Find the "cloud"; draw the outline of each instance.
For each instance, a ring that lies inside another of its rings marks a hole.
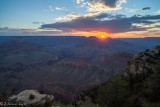
[[[122,3],[126,3],[126,0],[90,0],[83,5],[87,5],[87,8],[89,12],[97,11],[102,12],[104,12],[112,10],[118,10],[122,8],[120,7]]]
[[[127,12],[129,12],[133,13],[137,11],[138,10],[140,9],[135,9],[125,8]]]
[[[54,9],[62,11],[66,11],[68,10],[64,7],[60,8],[61,7],[57,7]]]
[[[150,10],[152,8],[148,7],[144,7],[146,8],[142,8],[141,11]]]
[[[1,27],[0,25],[0,31],[5,30],[9,29],[7,28],[9,27]]]
[[[50,35],[57,34],[61,33],[61,30],[51,29],[30,29],[16,28],[1,27],[0,28],[0,36],[23,36],[38,35]]]
[[[85,0],[76,0],[77,3],[78,4],[82,3],[81,4],[81,7],[86,7],[87,9],[87,11],[88,13],[82,15],[80,14],[74,13],[70,13],[64,16],[61,16],[57,18],[54,19],[56,20],[71,20],[82,17],[88,17],[96,15],[101,13],[104,12],[112,10],[117,10],[122,8],[120,7],[122,3],[126,3],[126,0],[89,0],[86,2],[83,1]],[[57,8],[57,10],[62,10],[58,8]],[[74,1],[75,1],[75,0],[72,0]]]
[[[69,21],[63,22],[58,22],[50,24],[43,24],[40,29],[30,29],[16,28],[0,27],[0,35],[3,36],[21,36],[40,35],[79,35],[84,36],[91,35],[95,35],[100,32],[105,32],[110,33],[114,36],[119,38],[118,34],[121,34],[121,36],[127,37],[135,35],[140,35],[144,36],[145,34],[150,35],[154,34],[156,37],[160,32],[159,33],[160,23],[160,15],[149,15],[143,16],[139,15],[135,15],[131,17],[126,17],[125,15],[119,14],[115,14],[101,13],[101,14],[88,17],[79,17],[75,19]]]
[[[129,12],[133,13],[137,11],[144,11],[152,9],[149,7],[145,7],[141,9],[134,9],[126,8],[126,11]]]
[[[52,6],[48,6],[50,11],[54,11],[54,10]]]
[[[42,11],[49,12],[50,11],[51,12],[55,11],[54,10],[52,6],[48,6],[48,7],[49,8]]]
[[[77,4],[79,4],[85,1],[83,0],[76,0]]]
[[[29,29],[17,28],[12,28],[4,27],[0,27],[0,36],[12,36],[10,35],[14,36],[19,35],[23,33],[25,36],[26,32],[33,32],[33,29]]]
[[[136,15],[131,17],[127,17],[123,15],[113,15],[105,13],[94,16],[88,17],[81,17],[65,22],[59,22],[51,24],[45,24],[41,26],[41,29],[52,28],[56,29],[61,30],[64,32],[82,31],[88,32],[95,31],[103,32],[114,33],[128,32],[133,31],[144,31],[149,29],[154,28],[154,26],[148,27],[139,26],[140,24],[143,25],[150,25],[154,24],[158,22],[160,22],[160,15],[155,15],[151,16],[151,15],[144,16]]]
[[[43,22],[34,22],[31,24],[46,24]]]
[[[62,16],[57,18],[54,19],[56,20],[72,20],[77,18],[81,16],[81,15],[74,13],[70,13],[72,14],[67,14],[66,16]]]
[[[91,12],[87,13],[83,15],[78,14],[74,13],[67,14],[66,16],[62,16],[55,19],[56,20],[71,20],[82,17],[88,17],[93,16],[99,13],[100,12]]]
[[[160,8],[159,10],[154,13],[160,15]]]

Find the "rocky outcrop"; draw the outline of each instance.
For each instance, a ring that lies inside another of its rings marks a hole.
[[[126,79],[128,77],[134,78],[138,76],[139,78],[139,76],[143,78],[141,79],[145,78],[146,75],[148,75],[148,73],[152,73],[153,72],[152,68],[153,70],[153,66],[154,66],[158,63],[160,63],[160,44],[159,46],[153,47],[152,50],[147,50],[144,52],[138,54],[132,57],[134,58],[130,59],[132,60],[128,62],[125,68],[125,75]]]
[[[41,94],[36,90],[25,90],[21,92],[17,95],[14,95],[8,98],[10,99],[7,100],[12,101],[20,102],[21,101],[22,102],[26,105],[42,105],[47,102],[51,102],[54,98],[52,95],[42,94]]]

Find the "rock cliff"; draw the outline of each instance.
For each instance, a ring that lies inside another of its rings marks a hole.
[[[141,77],[142,79],[146,77],[147,74],[148,76],[148,74],[153,72],[153,70],[152,70],[155,65],[159,63],[160,63],[160,45],[154,47],[150,50],[146,50],[145,52],[142,52],[134,56],[133,57],[127,64],[124,71],[125,71],[125,77],[128,78],[128,77],[133,78]]]

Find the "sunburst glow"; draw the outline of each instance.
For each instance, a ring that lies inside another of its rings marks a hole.
[[[103,32],[99,32],[101,33],[98,33],[97,37],[100,39],[105,39],[109,37],[108,33]]]
[[[106,36],[102,35],[101,34],[101,38],[104,38]]]

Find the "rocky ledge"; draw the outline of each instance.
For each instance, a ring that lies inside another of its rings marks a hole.
[[[17,95],[14,95],[8,98],[10,99],[8,99],[9,101],[22,102],[26,105],[42,105],[46,103],[46,102],[50,102],[53,101],[54,97],[51,95],[44,94],[40,94],[37,90],[25,90],[21,92]]]
[[[160,45],[154,47],[150,50],[147,49],[145,52],[142,52],[134,56],[133,57],[127,64],[124,71],[125,71],[125,77],[128,78],[126,77],[130,78],[128,77],[132,78],[136,78],[138,75],[138,77],[142,77],[142,79],[146,77],[147,74],[148,76],[148,74],[153,72],[153,70],[152,70],[155,65],[159,63],[160,63]]]

